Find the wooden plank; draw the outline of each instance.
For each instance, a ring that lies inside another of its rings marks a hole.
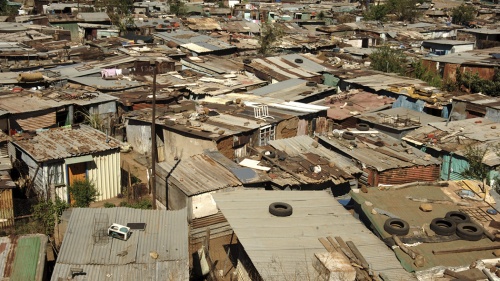
[[[330,243],[336,250],[337,251],[342,253],[341,249],[340,248],[331,236],[328,236],[327,239]]]
[[[334,247],[324,238],[318,238],[318,239],[325,249],[329,252],[334,252],[336,251]]]
[[[352,252],[345,242],[341,237],[336,236],[335,239],[339,245],[339,246],[342,251],[348,258],[350,260],[356,271],[357,280],[359,281],[372,280],[372,279],[366,271],[362,270],[363,267],[361,266],[359,261]]]
[[[347,241],[346,243],[349,248],[359,261],[361,266],[365,269],[369,269],[369,265],[368,263],[361,253],[352,241]]]
[[[432,251],[434,255],[446,254],[457,253],[471,252],[476,251],[480,251],[493,250],[500,249],[500,244],[494,244],[496,245],[480,247],[461,248],[446,250],[434,250]]]
[[[341,250],[343,251],[347,258],[348,258],[352,261],[353,261],[359,264],[356,258],[342,238],[337,236],[335,239],[339,245]]]

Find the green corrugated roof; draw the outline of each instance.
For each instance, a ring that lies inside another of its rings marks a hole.
[[[19,239],[15,254],[12,270],[11,281],[36,281],[35,279],[39,257],[40,248],[41,242],[40,237],[24,237]]]

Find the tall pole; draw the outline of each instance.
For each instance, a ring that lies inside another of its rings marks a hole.
[[[151,181],[152,193],[152,203],[153,209],[156,209],[156,181],[155,176],[156,168],[155,166],[157,161],[156,144],[155,122],[156,106],[156,82],[157,70],[157,66],[155,61],[150,61],[150,64],[153,68],[153,87],[152,110],[152,125],[151,129],[152,155],[151,160],[152,166]]]

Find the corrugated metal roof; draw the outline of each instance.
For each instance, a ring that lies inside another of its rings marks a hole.
[[[269,141],[269,144],[275,148],[284,152],[291,156],[297,156],[302,155],[306,153],[313,153],[319,155],[329,161],[334,163],[338,167],[348,174],[352,175],[363,172],[353,164],[353,162],[338,154],[320,145],[316,147],[313,146],[314,141],[315,140],[308,136],[297,136],[291,138],[275,140]]]
[[[291,63],[295,64],[299,67],[307,71],[312,72],[322,72],[329,71],[330,69],[309,59],[306,57],[299,54],[290,54],[280,57]],[[303,62],[298,64],[294,61],[297,59],[302,59]]]
[[[464,156],[468,146],[476,146],[483,149],[492,147],[500,142],[500,124],[485,118],[472,118],[470,119],[460,120],[447,122],[431,123],[427,125],[408,133],[403,139],[409,142],[419,145],[424,145],[429,148],[439,151],[443,150],[447,152],[452,152],[459,155]],[[482,163],[492,167],[500,165],[500,158],[493,149],[488,149]],[[454,135],[461,137],[461,140],[457,140],[457,137],[450,137]]]
[[[43,262],[39,260],[40,256],[41,240],[39,236],[33,236],[29,237],[23,237],[18,240],[16,249],[14,262],[12,266],[12,274],[10,280],[15,281],[24,281],[37,280],[36,276],[38,264]]]
[[[370,122],[374,124],[379,124],[385,126],[390,127],[395,130],[407,130],[413,128],[417,128],[428,124],[432,122],[442,122],[446,120],[440,117],[432,116],[432,115],[402,107],[397,108],[393,108],[376,112],[370,112],[366,113],[356,116],[358,119]],[[397,124],[396,118],[407,119],[411,120],[411,122],[400,122]]]
[[[4,280],[21,281],[42,281],[45,263],[39,261],[45,258],[47,238],[44,234],[33,234],[33,235],[1,237],[0,240],[0,276],[7,279]]]
[[[95,12],[85,13],[79,12],[76,17],[86,22],[97,22],[110,21],[110,19],[106,12]]]
[[[474,42],[465,41],[455,40],[436,39],[435,39],[431,40],[424,40],[422,43],[422,45],[430,44],[434,44],[451,45],[474,45]]]
[[[120,144],[116,139],[108,137],[109,141],[106,143],[107,135],[102,132],[85,125],[80,125],[80,128],[58,128],[40,132],[37,135],[30,139],[14,141],[14,144],[30,155],[36,162],[41,162],[58,159],[62,159],[99,152],[111,150],[119,148]]]
[[[74,65],[53,68],[52,71],[59,72],[62,77],[69,77],[69,78],[85,76],[101,72],[101,70],[110,67],[115,67],[121,64],[133,62],[137,60],[137,57],[126,55],[121,55],[119,56],[109,57],[102,61],[95,61],[82,63]]]
[[[240,166],[233,161],[229,159],[222,154],[218,151],[205,151],[204,153],[218,163],[223,166],[231,172],[236,177],[243,183],[254,183],[267,182],[272,180],[267,176],[265,172],[261,172],[250,168]]]
[[[282,110],[287,114],[297,116],[303,115],[305,113],[311,113],[325,111],[330,107],[309,104],[298,102],[287,102],[281,99],[266,97],[259,96],[248,94],[230,93],[232,94],[221,95],[214,97],[209,97],[205,98],[205,101],[213,103],[220,103],[224,104],[228,101],[233,101],[237,99],[241,99],[241,101],[245,103],[246,106],[251,107],[255,107],[261,105],[268,105],[272,114],[272,111],[277,109]]]
[[[228,170],[208,156],[201,154],[192,156],[187,159],[180,160],[171,173],[168,180],[175,180],[177,183],[177,187],[181,189],[187,196],[191,196],[225,188],[238,187],[242,186],[241,182]],[[163,162],[158,164],[168,172],[172,169],[171,165]]]
[[[75,208],[72,213],[51,280],[57,281],[59,277],[66,278],[70,267],[81,267],[87,274],[78,276],[72,280],[163,280],[171,274],[175,273],[174,280],[188,280],[188,270],[189,262],[187,213],[186,209],[174,211],[145,210],[126,208]],[[106,230],[113,223],[124,225],[139,222],[147,223],[144,231],[134,230],[127,241],[110,238],[106,236],[99,240],[94,235],[101,225]],[[150,255],[151,251],[158,253],[158,259],[153,259]]]
[[[0,101],[0,109],[12,113],[23,113],[30,112],[39,111],[52,108],[56,109],[65,105],[52,100],[41,99],[35,96],[24,96],[10,95],[8,96],[1,96]]]
[[[183,30],[176,30],[172,32],[159,32],[152,34],[158,38],[167,41],[171,41],[183,47],[196,52],[205,52],[221,50],[235,49],[236,47],[212,37],[205,35],[199,34],[195,32]]]
[[[371,88],[377,91],[387,89],[392,85],[398,84],[409,85],[427,85],[424,81],[401,76],[393,75],[386,73],[384,74],[378,74],[362,76],[356,78],[350,79],[346,79],[345,82],[358,84],[363,86]]]
[[[87,274],[83,275],[77,275],[71,280],[78,281],[102,280],[133,281],[147,281],[170,280],[189,280],[189,273],[187,270],[187,265],[182,264],[178,261],[161,261],[161,262],[142,264],[112,265],[77,265],[76,267],[82,269]],[[73,264],[62,264],[58,263],[55,267],[53,276],[57,273],[57,277],[63,277],[65,281],[68,275],[70,277],[71,268],[75,267]],[[51,281],[60,281],[52,277]]]
[[[306,99],[316,95],[324,94],[329,91],[332,93],[337,89],[320,84],[311,87],[306,85],[308,81],[301,79],[290,79],[265,86],[251,91],[252,94],[260,96],[264,96],[276,98],[280,98],[284,100],[289,100],[296,101]]]
[[[137,81],[119,80],[107,80],[96,77],[75,77],[67,80],[84,85],[93,87],[100,90],[104,89],[105,90],[121,90],[135,88],[144,85],[143,83]]]
[[[235,232],[246,253],[261,276],[265,280],[283,280],[285,276],[293,276],[295,280],[311,280],[309,274],[315,274],[315,270],[312,266],[312,260],[315,253],[327,252],[317,238],[332,236],[340,236],[346,241],[353,241],[375,272],[386,274],[390,280],[416,280],[411,274],[405,271],[389,248],[357,220],[330,195],[323,191],[276,191],[242,190],[213,194],[215,201]],[[291,205],[293,209],[293,215],[286,217],[276,217],[269,213],[269,205],[274,202],[285,202]]]
[[[367,166],[372,167],[379,171],[383,171],[396,168],[418,166],[437,165],[441,164],[439,160],[411,146],[405,147],[401,146],[401,141],[384,134],[379,133],[373,140],[372,142],[380,141],[386,144],[382,147],[378,147],[367,142],[367,143],[357,141],[357,146],[353,147],[349,141],[343,139],[320,136],[319,139],[325,143],[329,144],[332,148],[348,158],[352,158]],[[408,148],[412,152],[410,154],[406,151]],[[372,138],[368,136],[362,136],[365,138]]]

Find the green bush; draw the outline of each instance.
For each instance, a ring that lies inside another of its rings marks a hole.
[[[84,180],[80,180],[74,181],[72,185],[68,187],[72,197],[76,202],[72,205],[75,207],[89,207],[90,203],[95,202],[99,194],[93,183],[86,179]]]
[[[48,235],[53,234],[55,223],[60,223],[60,218],[64,210],[68,209],[69,205],[65,202],[56,197],[55,202],[42,200],[38,204],[34,205],[32,209],[33,215],[33,219],[41,225],[43,229],[44,233]]]
[[[125,202],[120,202],[120,207],[126,207],[138,209],[152,209],[152,201],[148,199],[142,199],[142,200],[135,202],[131,203]]]
[[[108,202],[105,202],[104,204],[104,208],[112,208],[116,207],[116,205],[112,203]]]

